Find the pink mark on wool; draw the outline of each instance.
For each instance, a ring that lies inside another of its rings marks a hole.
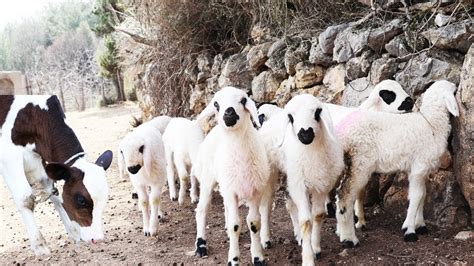
[[[238,185],[239,186],[238,193],[237,193],[239,198],[244,199],[249,199],[253,197],[255,190],[255,186],[251,176],[249,175],[245,175],[244,178],[241,179]]]
[[[335,129],[337,137],[341,138],[345,135],[347,130],[364,116],[364,115],[363,111],[357,110],[355,111],[354,111],[349,114],[337,124]]]

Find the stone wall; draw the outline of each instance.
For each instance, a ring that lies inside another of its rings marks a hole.
[[[253,44],[245,47],[241,52],[226,57],[220,54],[212,57],[206,53],[199,55],[193,77],[194,87],[190,101],[190,108],[196,115],[204,108],[214,93],[224,86],[232,85],[246,90],[257,103],[268,102],[283,106],[295,95],[308,92],[324,101],[349,106],[357,106],[369,95],[374,85],[385,79],[394,79],[402,84],[408,94],[417,99],[435,80],[446,79],[460,86],[457,96],[461,109],[461,117],[453,118],[454,126],[454,139],[450,145],[450,151],[455,151],[454,156],[446,154],[442,169],[429,177],[428,193],[425,216],[433,223],[439,225],[453,224],[463,226],[470,223],[473,207],[473,189],[472,185],[473,139],[472,103],[473,83],[472,48],[474,25],[471,20],[463,18],[438,19],[439,13],[436,19],[437,26],[425,29],[415,42],[409,40],[410,35],[406,33],[407,25],[406,19],[402,17],[391,20],[378,27],[364,28],[357,22],[332,26],[313,36],[297,36],[282,38],[271,36],[271,31],[260,26],[252,31]],[[404,175],[389,177],[385,176],[380,179],[368,194],[381,200],[387,210],[396,211],[406,209],[407,181]],[[378,201],[368,198],[365,203]]]

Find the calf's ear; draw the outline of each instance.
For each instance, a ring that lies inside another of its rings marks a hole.
[[[48,177],[56,181],[62,180],[66,181],[71,178],[71,174],[69,166],[66,165],[61,163],[47,163],[45,169],[48,176]]]
[[[101,167],[105,170],[107,170],[110,166],[113,158],[113,154],[112,151],[108,150],[101,155],[99,157],[95,163],[97,165]]]

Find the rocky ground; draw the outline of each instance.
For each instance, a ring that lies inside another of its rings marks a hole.
[[[194,207],[188,199],[185,206],[179,207],[176,202],[170,202],[166,191],[163,199],[165,218],[161,221],[158,237],[145,237],[141,230],[141,216],[135,200],[131,199],[131,186],[128,180],[119,180],[115,161],[108,173],[110,195],[104,218],[106,237],[105,242],[89,246],[84,244],[76,245],[69,241],[52,206],[46,203],[41,204],[36,210],[37,220],[52,251],[51,256],[37,257],[29,250],[27,236],[23,223],[3,182],[0,186],[0,264],[64,264],[68,263],[81,264],[140,264],[222,264],[226,263],[228,243],[224,228],[223,206],[219,195],[215,193],[209,217],[208,234],[209,258],[198,259],[193,255],[195,232]],[[474,242],[453,239],[458,230],[438,228],[428,221],[430,233],[421,237],[417,243],[404,243],[400,229],[404,216],[403,212],[394,215],[379,207],[366,209],[368,224],[367,231],[357,233],[361,242],[360,248],[344,249],[334,233],[336,222],[334,218],[325,219],[322,235],[322,264],[329,264],[395,264],[414,263],[457,264],[474,265]],[[93,159],[106,149],[115,150],[119,140],[127,133],[131,114],[139,114],[136,106],[126,105],[78,113],[68,113],[68,122],[73,127],[89,156]],[[264,251],[270,265],[287,265],[300,263],[300,249],[294,240],[289,216],[284,208],[284,193],[280,190],[276,201],[272,224],[274,248]],[[241,242],[242,261],[250,263],[250,239],[248,230],[242,231]],[[241,211],[242,218],[247,209],[243,207]]]

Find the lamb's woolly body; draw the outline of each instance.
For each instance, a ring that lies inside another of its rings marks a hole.
[[[169,123],[172,119],[171,117],[164,115],[162,115],[154,118],[146,123],[147,124],[150,126],[152,126],[159,130],[160,134],[164,134],[165,131]]]
[[[162,215],[161,208],[161,192],[163,187],[166,182],[166,164],[164,148],[161,133],[154,123],[150,121],[141,125],[131,132],[126,135],[119,145],[119,167],[121,172],[132,167],[140,166],[139,171],[134,174],[129,171],[131,182],[137,192],[139,200],[139,206],[142,211],[143,219],[143,230],[146,235],[153,235],[157,234],[158,220]],[[139,151],[143,145],[143,151]]]
[[[425,226],[423,215],[423,205],[426,192],[425,181],[427,175],[438,168],[440,159],[447,147],[447,139],[451,129],[449,122],[449,112],[456,116],[458,115],[457,105],[454,97],[455,85],[446,81],[437,81],[425,93],[420,111],[416,113],[400,114],[394,114],[375,112],[363,112],[359,117],[357,123],[353,123],[340,132],[346,158],[349,163],[348,169],[337,193],[337,205],[338,231],[341,241],[350,241],[353,245],[358,243],[352,223],[352,207],[357,193],[363,189],[372,173],[389,173],[399,171],[407,172],[409,181],[409,209],[403,227],[406,231],[404,238],[408,241],[416,240],[415,229]]]
[[[170,196],[172,199],[176,199],[176,187],[174,182],[175,178],[175,170],[176,170],[180,181],[179,204],[183,204],[188,178],[191,178],[191,199],[193,203],[197,201],[197,186],[195,177],[192,173],[191,168],[196,162],[199,146],[204,138],[204,133],[203,131],[196,121],[192,121],[185,118],[173,118],[170,121],[163,135],[163,140],[165,147],[167,166],[168,185],[170,189]]]
[[[213,188],[218,184],[220,192],[224,200],[226,223],[229,240],[229,264],[238,264],[240,255],[238,242],[241,229],[241,225],[237,202],[244,201],[249,207],[249,213],[247,217],[247,224],[251,232],[251,251],[254,264],[263,263],[263,254],[259,239],[260,219],[258,212],[258,207],[260,203],[261,194],[268,180],[269,172],[268,161],[264,145],[261,141],[256,130],[253,125],[252,121],[259,126],[255,104],[242,90],[230,87],[226,87],[217,93],[211,102],[198,117],[197,121],[203,121],[213,114],[217,115],[218,125],[211,130],[199,147],[197,163],[193,168],[193,172],[200,181],[200,190],[199,201],[196,211],[197,230],[196,253],[200,256],[207,255],[205,236],[206,216],[209,206]],[[234,120],[235,124],[231,124],[230,120]]]

